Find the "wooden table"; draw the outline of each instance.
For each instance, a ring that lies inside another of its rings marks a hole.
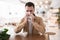
[[[41,35],[30,35],[26,37],[23,37],[19,35],[16,35],[14,39],[15,40],[45,40],[45,36],[43,35],[39,36]],[[11,38],[11,40],[12,40],[12,39]]]
[[[50,39],[49,35],[55,35],[55,33],[51,32],[47,32],[46,35],[27,35],[27,37],[25,37],[18,35],[15,36],[14,40],[51,40]],[[13,40],[14,39],[11,39],[9,40]]]

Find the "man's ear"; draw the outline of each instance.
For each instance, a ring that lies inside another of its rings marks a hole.
[[[35,16],[34,12],[33,15],[34,16]]]
[[[35,7],[34,10],[35,12]]]

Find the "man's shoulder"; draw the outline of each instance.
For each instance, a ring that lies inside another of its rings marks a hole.
[[[42,20],[42,17],[36,16],[36,19],[41,20]]]
[[[24,21],[24,17],[20,19],[20,22],[23,22]]]

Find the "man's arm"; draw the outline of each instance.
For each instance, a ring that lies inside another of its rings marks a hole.
[[[21,29],[25,26],[26,20],[25,22],[23,18],[21,21],[15,29],[16,34],[17,33],[21,31]]]
[[[39,23],[34,21],[35,22],[32,22],[34,27],[37,31],[42,33],[43,35],[45,32],[45,26],[42,19],[40,19],[42,18],[38,19]]]

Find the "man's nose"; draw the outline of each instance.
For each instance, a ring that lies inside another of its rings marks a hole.
[[[27,12],[30,14],[31,14],[31,12]]]

